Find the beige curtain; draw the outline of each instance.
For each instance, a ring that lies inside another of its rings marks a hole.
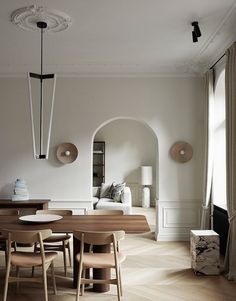
[[[201,219],[201,229],[207,229],[211,228],[211,211],[212,204],[211,200],[212,182],[213,160],[213,138],[214,134],[213,113],[213,103],[214,99],[213,92],[213,70],[209,70],[205,75],[205,91],[204,114],[204,143],[205,147],[204,162],[203,191],[202,214]]]
[[[229,280],[236,280],[236,42],[227,50],[226,55],[227,59],[226,64],[225,78],[226,100],[226,174],[227,196],[227,208],[229,220],[229,230],[225,261],[225,270],[227,274]]]

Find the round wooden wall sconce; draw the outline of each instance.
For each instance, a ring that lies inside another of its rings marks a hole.
[[[171,156],[174,160],[178,162],[183,163],[190,161],[193,155],[193,150],[192,146],[188,143],[186,142],[181,141],[177,142],[171,147],[170,152]]]
[[[57,149],[57,157],[58,159],[61,163],[66,164],[71,163],[75,161],[78,155],[78,151],[76,146],[74,144],[70,143],[63,143],[59,145]]]

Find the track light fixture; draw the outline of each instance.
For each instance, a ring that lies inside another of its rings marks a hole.
[[[198,38],[201,36],[201,32],[197,21],[195,21],[190,24],[193,26],[192,37],[194,43],[197,42],[198,42]]]

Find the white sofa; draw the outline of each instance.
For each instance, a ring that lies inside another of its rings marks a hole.
[[[131,192],[130,188],[126,186],[121,194],[121,202],[117,202],[112,199],[103,197],[105,198],[100,198],[100,192],[101,188],[99,187],[93,187],[93,206],[95,210],[119,210],[123,210],[124,214],[132,214],[132,199]]]

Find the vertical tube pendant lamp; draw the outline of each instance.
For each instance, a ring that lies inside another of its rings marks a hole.
[[[49,153],[49,149],[51,133],[52,122],[54,101],[56,82],[56,74],[43,74],[43,35],[44,31],[47,27],[47,23],[42,21],[37,22],[37,26],[40,30],[41,36],[40,42],[41,46],[40,56],[41,66],[41,70],[40,74],[30,72],[28,75],[28,81],[29,97],[31,120],[32,133],[33,147],[33,155],[35,159],[48,159]],[[53,81],[52,94],[51,101],[44,99],[44,81],[52,79]],[[35,102],[33,106],[32,91],[32,79],[36,79],[39,84],[38,94],[39,92],[39,103]],[[46,127],[45,114],[46,108],[50,110],[47,115],[48,123]]]

